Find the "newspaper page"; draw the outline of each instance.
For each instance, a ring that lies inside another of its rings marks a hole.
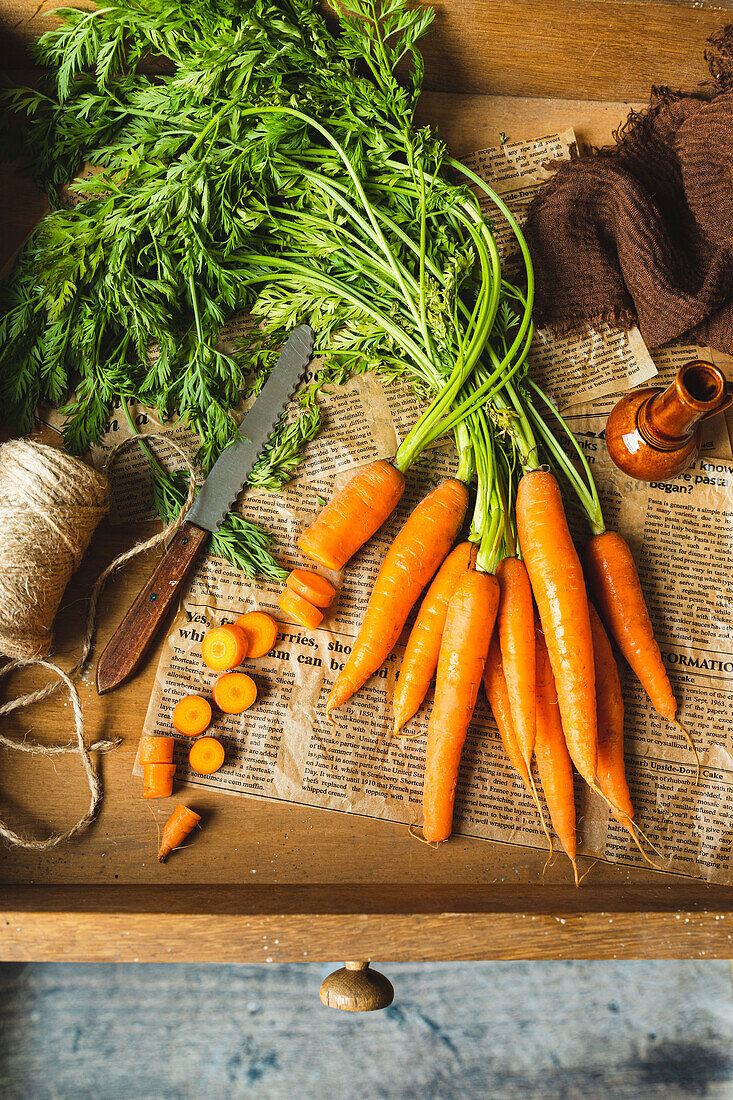
[[[203,557],[187,590],[160,662],[145,725],[145,733],[170,733],[170,712],[180,698],[192,692],[210,694],[216,675],[203,665],[199,647],[205,631],[248,610],[264,609],[280,620],[280,636],[272,654],[244,666],[258,683],[258,703],[242,716],[216,716],[213,731],[226,745],[226,764],[214,776],[198,776],[188,768],[185,744],[177,742],[177,779],[197,785],[419,825],[429,699],[408,728],[409,738],[389,737],[392,694],[410,624],[385,664],[330,724],[322,709],[330,686],[348,656],[383,554],[412,507],[434,483],[454,471],[455,450],[440,446],[409,474],[407,491],[395,515],[339,576],[331,574],[339,595],[318,630],[310,632],[288,622],[277,606],[279,587],[249,582],[216,558]],[[730,628],[733,598],[729,565],[733,548],[733,461],[701,459],[678,481],[655,485],[630,481],[609,462],[598,430],[603,421],[581,418],[572,421],[598,481],[608,522],[628,538],[639,566],[657,636],[681,707],[681,716],[702,757],[701,779],[696,786],[694,760],[682,733],[658,717],[630,672],[624,672],[628,776],[638,822],[662,855],[653,857],[671,870],[720,882],[732,882],[731,832],[733,825],[733,693],[729,686],[733,662]],[[242,504],[245,514],[275,532],[282,563],[308,565],[295,550],[296,536],[344,480],[365,460],[393,455],[396,435],[393,416],[406,397],[404,385],[384,386],[367,375],[326,393],[329,429],[312,447],[294,481],[279,495],[246,492]],[[464,835],[544,847],[537,814],[507,760],[484,697],[479,698],[463,756],[456,802],[455,831]],[[634,865],[642,861],[626,833],[579,780],[577,790],[582,852]]]
[[[603,439],[605,417],[619,392],[674,372],[678,350],[649,356],[637,332],[588,331],[558,338],[542,333],[533,350],[533,370],[565,409],[597,479],[608,523],[627,537],[636,557],[666,665],[681,704],[680,717],[693,738],[703,764],[696,784],[694,760],[682,732],[659,718],[628,668],[623,673],[628,778],[639,824],[659,852],[654,861],[674,872],[724,883],[733,882],[733,689],[728,687],[733,666],[730,625],[733,600],[729,564],[733,547],[733,469],[729,444],[707,450],[682,479],[656,486],[630,481],[609,462]],[[184,743],[176,742],[177,780],[226,792],[419,825],[430,694],[402,738],[391,738],[391,699],[411,621],[388,659],[351,702],[337,712],[335,726],[325,720],[324,703],[332,682],[349,655],[383,555],[411,508],[439,480],[455,471],[455,450],[448,444],[434,448],[408,475],[406,492],[394,515],[340,575],[330,574],[339,594],[317,630],[310,632],[287,620],[277,605],[280,587],[248,580],[219,559],[203,555],[183,596],[173,628],[161,655],[144,731],[169,735],[171,710],[186,693],[210,693],[216,676],[201,661],[200,644],[206,630],[256,608],[272,613],[281,626],[273,652],[244,666],[257,682],[258,703],[243,715],[216,715],[212,731],[226,745],[225,765],[211,777],[191,772]],[[309,446],[293,481],[278,495],[248,490],[239,503],[245,515],[274,533],[277,552],[285,566],[311,565],[297,554],[296,537],[357,467],[376,458],[391,457],[422,408],[406,384],[385,385],[369,374],[320,393],[325,429]],[[546,848],[536,810],[508,761],[482,692],[467,736],[456,797],[455,832],[483,839]],[[572,154],[574,138],[569,132],[478,154],[480,171],[490,172],[516,214],[553,159]],[[627,833],[576,776],[576,798],[581,852],[634,866],[643,862]],[[105,448],[128,429],[122,419],[112,424]],[[151,418],[139,430],[160,431]]]

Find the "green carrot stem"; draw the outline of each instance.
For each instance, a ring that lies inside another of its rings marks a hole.
[[[395,465],[404,472],[419,456],[429,443],[435,423],[440,421],[445,411],[449,408],[477,362],[493,326],[498,306],[498,296],[494,292],[499,280],[490,273],[489,263],[494,258],[477,233],[472,230],[482,270],[482,283],[480,317],[464,357],[459,355],[448,381],[426,411],[419,419],[401,445],[396,456]],[[490,285],[490,293],[485,291]]]
[[[272,273],[268,272],[267,279],[274,282],[286,280],[278,277],[283,272],[294,275],[304,282],[328,291],[344,299],[375,320],[413,360],[416,364],[425,370],[429,379],[433,374],[434,368],[432,362],[416,342],[409,337],[405,331],[390,318],[362,298],[346,285],[320,272],[307,267],[303,264],[287,260],[282,257],[243,253],[238,258],[243,262],[275,269]],[[256,277],[250,276],[242,283],[258,283],[266,280],[264,275]]]

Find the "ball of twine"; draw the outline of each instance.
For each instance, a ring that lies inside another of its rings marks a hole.
[[[84,829],[95,815],[102,795],[100,780],[90,753],[110,751],[121,739],[97,741],[87,746],[82,706],[74,681],[82,673],[90,652],[95,629],[98,600],[107,578],[129,560],[163,542],[182,522],[196,492],[194,469],[184,451],[167,436],[158,436],[182,458],[190,477],[188,497],[176,519],[153,537],[140,542],[114,559],[97,578],[89,598],[86,628],[78,661],[68,673],[45,659],[53,645],[53,622],[68,581],[79,565],[96,528],[109,507],[107,479],[86,464],[54,448],[33,441],[14,440],[0,446],[0,654],[12,659],[0,669],[0,679],[17,669],[37,665],[46,669],[56,677],[40,688],[0,705],[0,717],[39,701],[66,687],[74,716],[74,740],[62,745],[41,744],[27,737],[17,742],[0,733],[0,746],[45,757],[74,752],[79,754],[90,791],[89,809],[70,829],[39,840],[21,836],[0,819],[0,834],[9,844],[40,851],[53,847]],[[107,471],[122,450],[147,438],[138,436],[121,441],[108,455]]]
[[[0,653],[17,660],[28,661],[46,657],[52,649],[54,619],[69,580],[78,567],[96,528],[108,509],[109,498],[106,478],[87,465],[51,447],[31,441],[13,440],[0,446]]]

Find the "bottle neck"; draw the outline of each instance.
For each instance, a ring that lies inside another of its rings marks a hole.
[[[725,377],[713,364],[701,361],[692,361],[681,368],[670,385],[650,398],[639,410],[638,425],[642,435],[655,447],[665,450],[670,450],[683,445],[689,440],[702,419],[716,412],[728,403]]]

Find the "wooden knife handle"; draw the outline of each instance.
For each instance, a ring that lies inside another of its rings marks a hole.
[[[175,598],[209,532],[189,522],[184,522],[175,535],[148,582],[133,603],[99,659],[96,677],[97,690],[100,695],[109,692],[132,677],[154,640],[159,626]]]

